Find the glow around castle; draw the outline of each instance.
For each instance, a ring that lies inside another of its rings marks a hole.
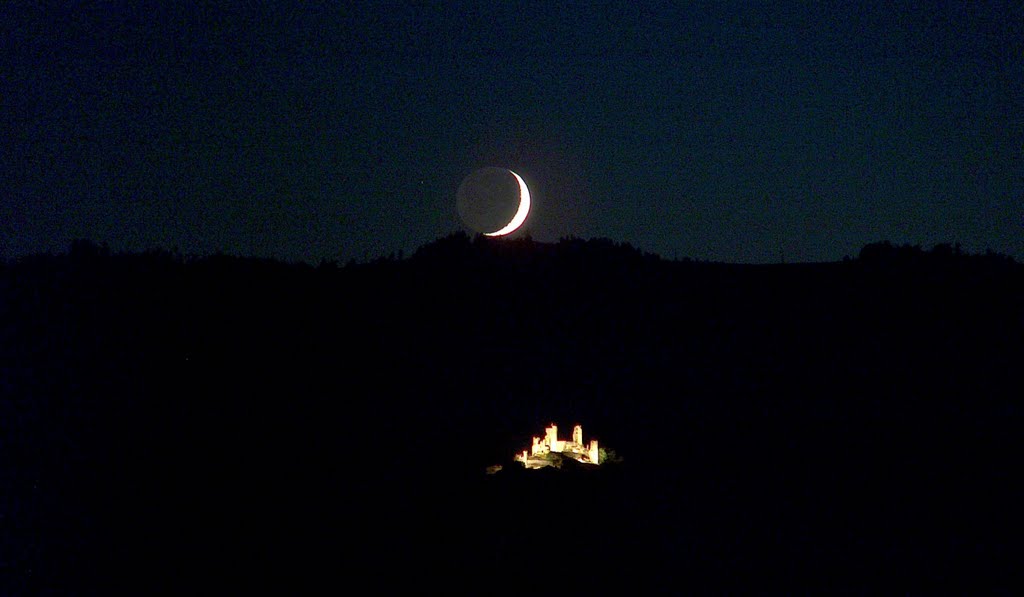
[[[558,428],[553,422],[545,431],[544,438],[533,437],[531,448],[515,455],[515,461],[523,463],[526,468],[540,468],[553,465],[551,459],[546,457],[550,452],[559,453],[564,456],[585,464],[599,465],[599,451],[597,439],[591,439],[588,445],[584,445],[582,428],[581,424],[574,426],[571,440],[559,440],[557,436]]]

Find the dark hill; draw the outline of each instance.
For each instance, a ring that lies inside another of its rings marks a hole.
[[[157,577],[182,590],[205,578],[295,589],[300,576],[319,586],[344,586],[363,576],[386,584],[397,569],[426,583],[469,581],[482,569],[516,578],[525,552],[551,541],[582,545],[586,557],[605,563],[581,578],[602,582],[632,574],[661,586],[766,587],[932,592],[958,580],[1003,582],[1015,559],[1017,505],[1024,496],[1013,474],[1021,421],[1019,367],[1024,351],[1024,267],[1004,257],[877,244],[840,263],[753,266],[665,260],[613,241],[569,239],[554,244],[449,236],[424,247],[407,259],[320,267],[223,256],[195,259],[170,253],[120,254],[79,242],[68,255],[34,257],[0,265],[0,407],[4,528],[2,592],[136,592]],[[483,476],[485,466],[506,461],[549,421],[576,421],[627,458],[623,472],[575,489],[563,479],[547,491],[528,476]],[[563,495],[583,509],[569,516],[555,504]],[[528,489],[493,490],[521,478]]]

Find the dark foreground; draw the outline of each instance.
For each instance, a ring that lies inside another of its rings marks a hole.
[[[548,580],[571,587],[766,592],[934,593],[960,589],[1009,591],[1020,556],[1020,367],[1024,334],[1024,273],[1004,259],[873,248],[846,264],[747,267],[663,261],[608,242],[487,244],[453,236],[425,248],[408,260],[316,268],[225,258],[186,262],[167,254],[111,256],[84,244],[69,256],[28,260],[0,269],[0,384],[0,594],[112,594],[211,589],[284,591],[353,589],[368,579],[376,593],[403,586],[477,593],[539,591]],[[552,420],[568,430],[575,421],[625,458],[621,464],[590,472],[522,471],[510,459]],[[506,465],[496,476],[483,474],[495,462]]]

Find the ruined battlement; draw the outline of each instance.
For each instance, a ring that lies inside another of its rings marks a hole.
[[[599,465],[599,451],[597,439],[591,439],[588,444],[584,444],[582,426],[578,424],[574,426],[571,440],[558,440],[558,427],[553,422],[545,431],[543,438],[536,436],[532,438],[532,444],[529,450],[525,450],[515,455],[515,460],[523,463],[526,468],[539,468],[550,465],[550,460],[543,457],[547,454],[553,452],[568,457],[585,464]]]

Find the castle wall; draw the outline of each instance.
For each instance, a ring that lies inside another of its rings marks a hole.
[[[529,453],[530,456],[542,455],[551,452],[564,453],[571,450],[571,457],[578,461],[599,464],[599,450],[597,440],[592,439],[589,444],[589,449],[583,442],[582,425],[574,425],[572,441],[557,439],[557,425],[551,424],[545,431],[545,438],[534,437]],[[548,464],[544,458],[532,459],[527,456],[528,451],[524,450],[521,457],[524,462],[528,468],[537,468]],[[516,459],[521,458],[517,453]]]

